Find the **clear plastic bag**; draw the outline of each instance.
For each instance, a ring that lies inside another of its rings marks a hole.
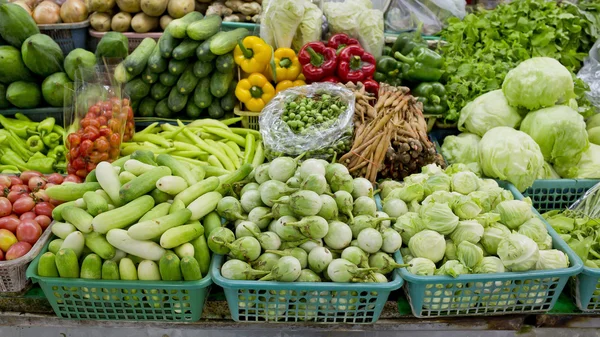
[[[291,88],[281,92],[267,104],[259,118],[259,125],[267,158],[271,159],[281,156],[297,156],[308,151],[311,157],[325,159],[330,159],[336,154],[346,153],[350,149],[353,133],[353,121],[355,97],[352,91],[336,84],[330,83],[316,83],[309,85]],[[324,94],[334,97],[339,97],[346,107],[331,126],[325,129],[317,128],[318,124],[314,124],[300,133],[295,133],[282,118],[286,103],[293,101],[300,96],[309,97],[315,97]]]
[[[598,40],[591,49],[588,57],[584,61],[584,65],[578,72],[577,76],[589,85],[590,89],[586,94],[587,97],[594,106],[596,111],[600,113],[600,40]]]
[[[299,26],[303,19],[305,11],[305,6],[306,2],[310,3],[310,0],[263,0],[261,17],[260,22],[260,37],[268,44],[274,47],[274,49],[281,48],[291,48],[293,39]]]
[[[414,30],[418,27],[419,23],[423,23],[423,34],[430,35],[437,33],[443,29],[448,18],[455,17],[462,19],[466,16],[466,0],[393,0],[385,16],[385,23],[386,31],[399,32]]]

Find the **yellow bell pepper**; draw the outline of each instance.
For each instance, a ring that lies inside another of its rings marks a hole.
[[[262,72],[270,61],[272,54],[272,50],[271,46],[265,43],[265,41],[258,37],[254,36],[249,36],[240,41],[239,41],[234,51],[234,60],[236,64],[240,66],[243,71],[247,73],[257,73]]]
[[[274,53],[274,61],[276,68],[276,76],[277,82],[288,80],[295,81],[301,73],[301,65],[295,52],[290,48],[278,48]]]
[[[278,83],[276,87],[276,93],[278,93],[289,88],[294,87],[305,85],[307,84],[304,81],[300,80],[293,81],[289,80],[283,80],[285,81],[278,82]]]
[[[235,94],[239,101],[243,103],[249,111],[256,112],[260,112],[264,107],[275,95],[275,90],[273,86],[262,73],[253,73],[248,78],[240,80],[237,85],[235,90]]]

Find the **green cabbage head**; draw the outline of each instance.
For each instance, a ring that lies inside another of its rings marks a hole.
[[[479,187],[479,177],[473,172],[466,171],[464,172],[459,172],[453,175],[451,182],[451,187],[452,191],[460,193],[466,195],[472,192],[477,190]]]
[[[408,242],[416,234],[421,231],[425,228],[420,218],[418,213],[412,212],[408,212],[398,217],[393,227],[397,231],[400,233],[403,242]]]
[[[457,260],[448,260],[434,273],[437,275],[444,275],[451,276],[455,278],[462,274],[467,274],[469,273],[469,269]]]
[[[530,136],[523,132],[515,130],[509,127],[497,127],[487,132],[483,137],[479,144],[479,148],[480,164],[484,174],[489,177],[510,181],[519,191],[523,191],[532,185],[536,178],[539,171],[544,163],[544,159],[539,146]]]
[[[516,233],[512,233],[499,243],[497,253],[506,268],[511,271],[518,272],[528,271],[534,268],[540,256],[538,246],[535,241],[524,235]]]
[[[510,229],[516,229],[524,223],[530,219],[534,217],[531,207],[531,205],[524,201],[518,200],[508,200],[500,203],[495,209],[496,213],[500,214],[501,218],[501,222],[505,225]]]
[[[425,276],[429,276],[433,275],[436,269],[435,263],[431,261],[426,258],[416,257],[411,259],[408,263],[411,265],[406,269],[411,273],[416,275]]]
[[[479,222],[472,220],[467,220],[463,221],[459,221],[459,222],[455,230],[449,235],[455,244],[461,245],[459,244],[464,241],[468,241],[472,243],[478,243],[483,235],[484,233],[484,228]]]
[[[441,149],[442,154],[449,163],[478,163],[479,157],[478,145],[481,138],[475,134],[469,133],[462,133],[456,136],[447,136],[442,144]]]
[[[485,250],[490,254],[496,255],[499,243],[505,238],[509,236],[511,232],[509,228],[499,223],[495,223],[484,229],[483,235],[481,239],[481,243]]]
[[[574,84],[570,71],[555,59],[546,57],[535,57],[522,62],[516,67],[508,72],[502,86],[502,90],[509,104],[514,107],[523,107],[529,110],[533,110],[558,104],[567,103],[570,99],[575,98],[574,88]]]
[[[504,126],[515,128],[520,124],[522,118],[517,109],[509,105],[502,91],[499,89],[484,94],[478,97],[474,100],[468,103],[461,111],[458,123],[458,129],[461,131],[466,131],[477,135],[482,136],[489,130],[495,127]]]
[[[473,268],[476,265],[482,260],[484,256],[483,249],[476,245],[468,241],[462,241],[457,247],[457,255],[460,262],[469,268]]]
[[[502,262],[498,257],[492,256],[486,256],[473,268],[473,272],[478,274],[489,273],[505,273],[505,268]]]
[[[448,204],[444,203],[437,203],[433,202],[423,206],[419,209],[419,214],[424,224],[425,228],[432,230],[444,235],[447,235],[453,232],[458,225],[459,219],[452,211]]]
[[[426,258],[436,263],[442,260],[444,256],[446,247],[446,243],[443,235],[431,230],[423,230],[412,237],[408,243],[408,246],[413,256]]]
[[[546,240],[548,235],[547,229],[545,223],[541,219],[537,217],[533,217],[521,225],[518,230],[518,233],[526,236],[530,238],[536,242],[538,246],[545,245]]]
[[[535,269],[540,270],[554,269],[569,268],[569,261],[568,257],[565,253],[561,251],[556,249],[550,250],[541,250],[539,253],[539,258],[535,266]]]
[[[562,163],[555,163],[554,168],[561,177],[572,179],[600,179],[600,145],[590,144],[589,148],[582,153],[581,159],[577,162],[573,161]]]

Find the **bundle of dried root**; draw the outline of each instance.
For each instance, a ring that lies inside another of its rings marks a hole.
[[[357,98],[355,116],[355,130],[353,146],[351,150],[340,158],[340,162],[347,166],[353,176],[362,176],[374,183],[377,179],[388,178],[400,180],[409,175],[420,171],[421,167],[431,163],[444,164],[442,157],[436,153],[435,146],[429,139],[427,135],[427,126],[422,111],[422,104],[409,94],[409,89],[405,87],[395,87],[383,84],[379,92],[379,98],[376,102],[358,87],[354,89]],[[374,102],[374,106],[364,106],[364,102]]]

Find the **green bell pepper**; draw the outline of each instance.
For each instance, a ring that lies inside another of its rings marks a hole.
[[[392,47],[388,46],[386,46],[383,48],[383,52],[382,55],[385,56],[392,56],[393,54],[393,52]]]
[[[378,82],[382,82],[387,83],[394,86],[399,86],[401,83],[400,73],[401,67],[401,63],[392,57],[388,56],[382,56],[377,60],[376,67],[376,72],[374,75],[374,80]]]
[[[423,106],[423,110],[424,114],[441,115],[448,110],[446,91],[444,85],[438,82],[423,82],[416,87],[411,93],[416,97],[418,101],[422,102]]]
[[[38,124],[37,129],[37,131],[43,135],[45,135],[51,133],[55,124],[55,118],[51,117],[48,117]]]
[[[57,160],[66,158],[65,157],[65,155],[66,149],[64,145],[60,145],[58,146],[57,146],[48,151],[47,156],[48,157]]]
[[[31,135],[27,132],[36,132],[38,123],[33,122],[29,121],[16,119],[8,118],[4,116],[0,115],[0,125],[5,129],[13,132],[19,137],[25,139]]]
[[[434,51],[423,48],[415,51],[408,56],[406,56],[398,51],[393,55],[396,59],[404,63],[402,66],[402,78],[414,82],[436,82],[440,80],[443,73],[442,69],[443,63],[442,57]]]
[[[40,137],[40,136],[35,135],[30,137],[29,137],[26,142],[27,146],[28,146],[30,151],[34,152],[38,152],[43,150],[45,147],[44,148],[44,143]]]
[[[42,137],[43,143],[44,144],[50,148],[54,148],[57,146],[59,146],[61,141],[63,137],[55,132],[52,132],[47,134]]]
[[[427,43],[423,39],[421,34],[423,26],[421,22],[416,31],[412,32],[407,32],[399,34],[397,38],[392,47],[391,55],[394,55],[397,51],[404,55],[408,55],[410,53],[416,48],[427,47]]]
[[[37,151],[27,162],[27,166],[31,170],[37,171],[43,173],[53,173],[54,165],[56,161],[52,158],[49,158]]]

